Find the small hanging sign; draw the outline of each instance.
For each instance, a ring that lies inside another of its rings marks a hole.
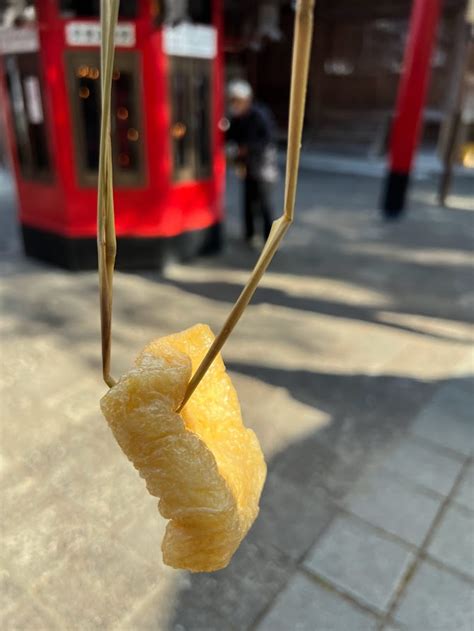
[[[217,51],[217,33],[215,28],[205,25],[197,25],[186,23],[182,23],[174,27],[166,26],[163,30],[163,50],[167,55],[187,57],[211,59],[216,57]]]
[[[72,46],[100,46],[101,38],[101,28],[99,22],[83,21],[71,21],[65,25],[65,37],[67,45]],[[115,31],[115,46],[120,47],[135,47],[136,41],[135,24],[122,22],[117,25]]]
[[[37,30],[32,28],[22,28],[0,27],[0,53],[5,54],[11,54],[31,52],[35,52],[39,50],[39,40]]]

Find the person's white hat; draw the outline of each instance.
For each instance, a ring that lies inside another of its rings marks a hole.
[[[241,79],[231,81],[228,85],[227,92],[229,99],[249,99],[253,96],[253,92],[252,88],[248,82]]]

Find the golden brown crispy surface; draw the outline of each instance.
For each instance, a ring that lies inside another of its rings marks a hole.
[[[212,571],[225,567],[258,514],[258,504],[267,469],[255,433],[243,426],[237,395],[220,356],[215,361],[180,415],[173,412],[182,400],[188,382],[214,338],[208,326],[199,324],[182,332],[152,341],[142,352],[136,362],[136,367],[124,376],[101,400],[102,410],[121,448],[139,471],[152,495],[159,497],[159,510],[165,518],[170,519],[162,545],[164,562],[169,565],[194,571]]]

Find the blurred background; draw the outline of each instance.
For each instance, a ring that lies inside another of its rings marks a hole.
[[[166,524],[101,418],[98,401],[106,389],[101,379],[96,243],[96,199],[100,114],[99,1],[49,0],[0,2],[0,187],[1,397],[0,604],[1,628],[21,631],[100,630],[430,631],[474,629],[473,331],[474,97],[473,3],[462,0],[317,0],[295,221],[249,307],[224,350],[224,358],[239,394],[245,423],[257,432],[269,470],[258,519],[227,569],[214,574],[193,575],[164,567],[159,547]],[[217,333],[256,261],[269,218],[281,215],[295,3],[267,0],[125,0],[121,3],[112,86],[111,124],[118,254],[114,290],[112,373],[117,376],[129,369],[135,355],[151,339],[206,321]]]

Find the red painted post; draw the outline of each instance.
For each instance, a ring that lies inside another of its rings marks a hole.
[[[399,84],[395,116],[391,133],[389,154],[390,164],[385,185],[383,204],[384,215],[388,218],[395,218],[403,212],[411,168],[421,129],[422,117],[430,73],[430,64],[440,13],[440,0],[414,0],[404,57],[402,73]]]

